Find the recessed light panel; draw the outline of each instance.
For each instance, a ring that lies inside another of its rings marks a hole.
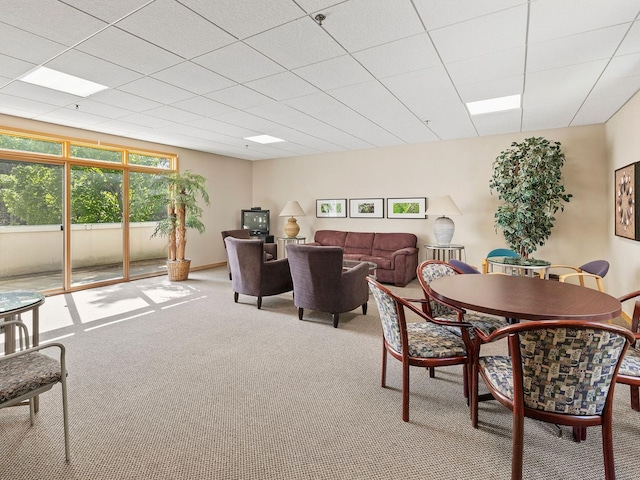
[[[109,87],[100,84],[44,67],[40,67],[35,70],[21,77],[20,80],[29,83],[60,91],[82,97],[86,97]]]
[[[245,140],[249,140],[257,143],[266,144],[281,142],[284,142],[285,140],[275,137],[267,135],[257,135],[259,136],[245,137],[244,138]]]
[[[470,115],[476,115],[503,111],[508,110],[516,109],[521,107],[521,94],[516,95],[501,97],[479,101],[466,103],[466,105]]]

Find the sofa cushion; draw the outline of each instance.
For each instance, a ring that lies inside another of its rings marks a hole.
[[[376,264],[377,268],[386,269],[392,269],[392,263],[390,255],[386,257],[374,256],[370,256],[361,256],[360,261],[372,262]]]
[[[372,245],[371,255],[374,256],[389,257],[394,252],[403,248],[410,247],[415,248],[417,244],[417,236],[410,233],[375,233],[375,238]]]
[[[346,237],[348,232],[344,231],[326,230],[317,230],[314,237],[314,242],[319,244],[323,246],[337,246],[344,247]]]
[[[345,254],[354,254],[371,255],[374,238],[376,234],[367,232],[347,232],[346,239],[344,245],[344,250]]]
[[[343,259],[346,260],[356,260],[361,261],[363,257],[363,255],[361,254],[348,254],[346,253],[343,255]]]

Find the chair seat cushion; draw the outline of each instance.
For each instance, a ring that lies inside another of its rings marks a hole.
[[[513,399],[513,381],[511,359],[507,356],[488,356],[484,357],[480,357],[478,362],[479,368],[485,374],[487,379],[493,388],[509,399]]]
[[[44,386],[57,383],[61,381],[61,367],[58,361],[44,354],[36,352],[31,352],[4,360],[0,360],[0,404],[4,403],[19,397]]]
[[[441,358],[466,355],[466,348],[461,337],[454,334],[439,325],[427,322],[416,322],[414,323],[407,323],[407,331],[409,346],[409,356],[423,358]]]
[[[477,313],[478,312],[468,312],[464,314],[464,321],[470,323],[485,335],[489,335],[498,329],[507,326],[508,323],[504,317],[500,317],[493,315]],[[457,335],[461,335],[461,329],[453,326],[445,326],[445,328]],[[439,319],[451,321],[457,321],[457,315],[450,315],[452,316],[435,317]],[[469,335],[471,340],[473,341],[475,334],[473,329],[469,329]]]
[[[627,351],[622,359],[621,364],[619,370],[619,375],[622,375],[640,378],[640,350],[630,347]]]

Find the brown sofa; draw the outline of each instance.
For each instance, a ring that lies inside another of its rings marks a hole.
[[[389,233],[353,232],[330,230],[319,230],[315,232],[314,241],[309,245],[336,246],[342,247],[344,253],[343,258],[347,260],[356,260],[372,262],[377,264],[376,276],[378,281],[404,287],[408,283],[416,277],[416,271],[418,263],[417,235],[409,233]]]

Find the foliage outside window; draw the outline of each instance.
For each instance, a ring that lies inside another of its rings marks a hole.
[[[504,202],[495,213],[495,227],[502,229],[504,236],[510,247],[525,259],[548,239],[555,221],[555,213],[565,210],[562,202],[569,202],[572,195],[565,192],[561,170],[566,160],[559,142],[551,142],[541,137],[526,138],[522,143],[513,142],[510,149],[501,152],[493,164],[493,173],[489,185],[491,192],[495,190],[498,194],[498,199]]]
[[[48,141],[27,137],[12,135],[0,134],[0,148],[8,150],[55,155],[60,156],[62,155],[62,142]]]

